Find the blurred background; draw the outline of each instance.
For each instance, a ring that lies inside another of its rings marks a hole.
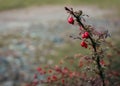
[[[70,25],[67,23],[67,19],[68,15],[64,9],[65,6],[72,7],[76,10],[83,10],[84,14],[87,14],[91,17],[87,18],[87,22],[92,25],[99,29],[103,27],[103,30],[108,30],[111,34],[111,38],[113,43],[119,48],[120,46],[119,34],[120,30],[120,0],[0,0],[0,86],[25,86],[25,83],[31,81],[33,77],[33,74],[37,71],[35,71],[38,66],[44,66],[45,64],[52,65],[58,63],[60,59],[67,55],[73,55],[76,53],[86,53],[84,49],[82,49],[79,45],[80,40],[70,40],[69,35],[73,35],[78,33],[78,27]],[[120,61],[118,60],[118,64],[114,66],[117,70],[118,69],[120,64]],[[117,57],[113,59],[120,59]]]

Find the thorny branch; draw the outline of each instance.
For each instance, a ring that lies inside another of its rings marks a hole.
[[[99,69],[99,73],[98,73],[102,81],[102,86],[105,86],[104,77],[104,71],[103,71],[101,66],[100,63],[100,57],[97,51],[96,47],[96,43],[92,37],[90,35],[89,38],[92,44],[92,46],[94,50],[94,55],[96,59],[95,62],[96,60],[98,71]],[[76,18],[76,22],[77,21],[80,27],[81,25],[83,29],[87,31],[84,25],[79,18],[80,15],[77,16],[71,7],[70,9],[66,7],[65,6],[65,10]]]

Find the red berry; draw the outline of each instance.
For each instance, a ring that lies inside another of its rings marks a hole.
[[[85,34],[82,34],[82,38],[86,38]]]
[[[87,48],[88,47],[86,42],[82,41],[80,45],[83,47]]]
[[[74,20],[73,17],[69,17],[68,20],[69,25],[70,24],[74,24]]]
[[[89,33],[87,32],[86,32],[82,34],[82,38],[88,38],[89,37]]]
[[[87,32],[84,33],[86,39],[87,38],[89,37],[89,33]]]

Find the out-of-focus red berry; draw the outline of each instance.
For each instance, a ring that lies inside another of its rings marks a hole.
[[[34,81],[32,82],[34,85],[35,86],[39,84],[39,83],[38,79],[34,79]]]
[[[62,78],[62,84],[66,83],[65,82],[64,78],[63,80]]]
[[[40,75],[42,75],[46,74],[46,71],[45,70],[41,70],[40,72],[39,70]]]
[[[42,70],[42,68],[38,67],[37,70],[39,72],[43,71]]]
[[[52,70],[48,70],[49,73],[52,73]]]
[[[100,64],[104,66],[105,64],[104,60],[102,60],[101,59]]]
[[[74,20],[73,17],[69,17],[68,20],[69,25],[70,24],[74,24]]]
[[[59,66],[57,65],[55,65],[55,68],[56,72],[61,72],[61,70]]]
[[[52,80],[56,81],[57,80],[57,76],[55,75],[53,75],[52,78]]]
[[[68,72],[68,68],[65,67],[62,71],[63,74],[67,74]]]
[[[76,73],[74,72],[70,72],[69,75],[70,78],[74,77]]]
[[[82,47],[87,48],[88,46],[86,42],[82,41],[80,44]]]
[[[44,74],[46,74],[46,71],[44,71]]]
[[[51,81],[51,77],[49,75],[47,78],[47,82],[50,82]]]
[[[37,78],[37,74],[34,74],[34,79],[36,79]]]

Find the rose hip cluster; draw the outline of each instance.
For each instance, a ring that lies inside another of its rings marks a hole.
[[[89,32],[86,31],[81,34],[82,40],[83,41],[79,44],[83,47],[86,48],[88,47],[88,45],[85,41],[85,39],[89,38]],[[68,19],[68,23],[70,24],[74,24],[74,22],[75,22],[73,17],[71,15]],[[83,30],[82,26],[80,26],[80,30]]]

